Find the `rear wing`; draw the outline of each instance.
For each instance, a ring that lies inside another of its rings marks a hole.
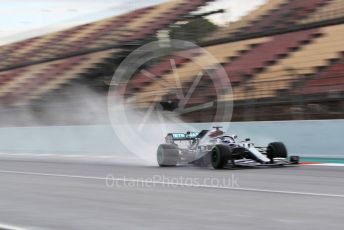
[[[190,132],[186,133],[169,133],[167,136],[167,137],[172,138],[173,141],[183,141],[194,140],[199,134],[199,132]]]

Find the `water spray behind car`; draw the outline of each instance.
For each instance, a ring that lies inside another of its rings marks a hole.
[[[231,118],[233,106],[231,100],[224,103],[216,103],[218,99],[225,94],[229,96],[232,91],[230,82],[226,72],[220,64],[221,62],[215,58],[206,50],[190,42],[178,40],[171,40],[168,49],[174,51],[174,57],[177,56],[182,59],[188,60],[201,68],[195,80],[186,91],[179,83],[181,83],[176,66],[176,61],[168,55],[166,58],[166,46],[161,46],[160,42],[151,42],[137,49],[127,56],[117,69],[111,82],[109,91],[108,102],[108,107],[109,115],[114,131],[123,144],[130,152],[147,161],[156,164],[156,147],[163,142],[167,133],[172,132],[184,132],[184,130],[195,132],[200,132],[197,128],[192,126],[192,124],[183,122],[180,118],[182,114],[191,113],[201,113],[198,106],[188,107],[188,101],[204,76],[208,77],[214,86],[217,97],[212,103],[205,105],[214,110],[214,120],[209,120],[210,123],[214,121],[219,122],[224,121],[228,122]],[[161,75],[156,75],[148,69],[142,69],[147,63],[151,63],[155,59],[164,59],[170,62],[172,70],[174,81],[177,85],[169,84],[160,79]],[[148,103],[131,91],[139,86],[132,83],[141,84],[146,81],[150,83],[155,82],[160,82],[169,93],[175,94],[168,98],[164,98],[158,93],[150,92]],[[208,68],[210,64],[213,68]],[[227,122],[225,126],[230,125]],[[139,78],[136,77],[138,73]]]

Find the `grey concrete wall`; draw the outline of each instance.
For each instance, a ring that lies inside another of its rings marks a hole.
[[[129,151],[126,148],[119,140],[111,126],[55,126],[51,127],[24,127],[17,128],[13,127],[0,129],[0,152],[5,153],[26,153],[43,154],[47,153],[62,154],[94,154],[104,155],[125,153]],[[286,143],[290,153],[303,156],[328,157],[344,157],[343,140],[344,120],[326,120],[322,121],[292,121],[270,122],[242,122],[230,123],[229,128],[230,132],[238,135],[243,139],[247,137],[257,144],[265,146],[268,143],[274,141],[282,141]],[[193,124],[193,126],[201,129],[205,127],[209,128],[210,124]]]

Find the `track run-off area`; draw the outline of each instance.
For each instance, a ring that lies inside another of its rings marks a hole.
[[[219,170],[189,166],[165,168],[143,164],[137,160],[129,159],[107,158],[97,159],[61,158],[49,156],[43,157],[32,157],[0,155],[0,226],[16,226],[8,229],[160,229],[256,229],[258,225],[266,229],[303,229],[340,229],[344,222],[342,215],[344,211],[344,168],[339,164],[330,163],[334,166],[308,164],[299,166],[272,168],[254,168]]]

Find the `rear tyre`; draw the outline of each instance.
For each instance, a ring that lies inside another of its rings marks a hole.
[[[287,149],[285,145],[281,142],[273,142],[269,144],[267,148],[267,156],[271,161],[272,163],[274,158],[287,158],[288,154],[287,153]]]
[[[229,147],[225,145],[217,145],[213,148],[211,156],[211,162],[214,169],[223,169],[224,167],[228,162],[228,161],[231,157],[230,158],[231,154]]]
[[[178,162],[179,154],[179,150],[177,146],[178,145],[168,144],[160,144],[157,151],[157,160],[160,167],[169,167],[176,166]]]

